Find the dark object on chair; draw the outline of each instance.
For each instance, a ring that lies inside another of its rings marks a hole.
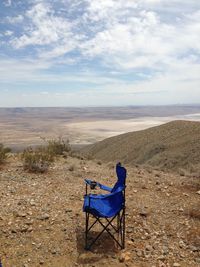
[[[86,193],[84,197],[84,201],[83,210],[86,214],[85,244],[85,249],[89,250],[92,246],[99,238],[105,231],[111,236],[121,249],[125,249],[125,199],[126,177],[126,169],[121,166],[121,162],[116,165],[116,173],[118,179],[113,188],[108,187],[97,182],[86,179]],[[103,228],[101,232],[89,243],[89,234],[91,230],[96,223],[99,223]],[[90,185],[91,190],[97,186],[98,186],[102,189],[108,191],[110,194],[102,194],[96,195],[92,194],[88,194],[88,185]],[[90,225],[89,222],[90,217],[92,217],[96,220]],[[102,224],[104,220],[107,224]],[[118,237],[114,236],[117,232]]]
[[[96,188],[97,184],[97,182],[95,181],[91,181],[90,184],[90,189],[92,190]]]

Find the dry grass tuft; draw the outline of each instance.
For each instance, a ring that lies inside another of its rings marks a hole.
[[[3,144],[0,144],[0,164],[3,164],[7,158],[7,154],[12,151],[11,150],[11,149],[7,147],[6,146],[5,148]]]

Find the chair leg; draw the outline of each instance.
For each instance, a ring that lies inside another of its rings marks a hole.
[[[123,228],[122,241],[122,249],[126,248],[125,247],[125,208],[124,206],[123,213]]]
[[[86,222],[85,226],[86,224],[85,231],[85,249],[88,250],[88,233],[89,219],[89,213],[86,212]]]
[[[120,230],[120,212],[117,217],[117,230],[119,236]]]
[[[86,212],[86,219],[85,238],[85,248],[86,250],[90,250],[90,249],[96,241],[97,241],[104,231],[106,231],[112,238],[122,250],[123,249],[125,248],[125,207],[120,213],[115,216],[110,220],[107,218],[105,218],[107,222],[107,224],[105,225],[101,222],[100,218],[95,216],[94,217],[96,220],[91,224],[93,225],[89,226],[89,218],[90,214]],[[88,243],[88,236],[89,232],[97,222],[103,227],[102,231],[95,237],[89,245]],[[118,238],[116,240],[116,237],[110,232],[110,228],[108,227],[112,227],[113,230],[118,234]],[[115,226],[112,224],[115,218],[117,219],[117,226]]]

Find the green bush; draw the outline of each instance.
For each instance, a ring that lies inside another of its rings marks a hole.
[[[11,149],[7,147],[4,147],[4,145],[0,143],[0,164],[4,163],[7,157],[7,155],[10,151],[11,153]]]

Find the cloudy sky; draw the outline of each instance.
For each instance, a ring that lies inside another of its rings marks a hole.
[[[0,106],[84,106],[117,105],[168,104],[200,103],[200,1],[196,0],[25,0],[0,0]]]

